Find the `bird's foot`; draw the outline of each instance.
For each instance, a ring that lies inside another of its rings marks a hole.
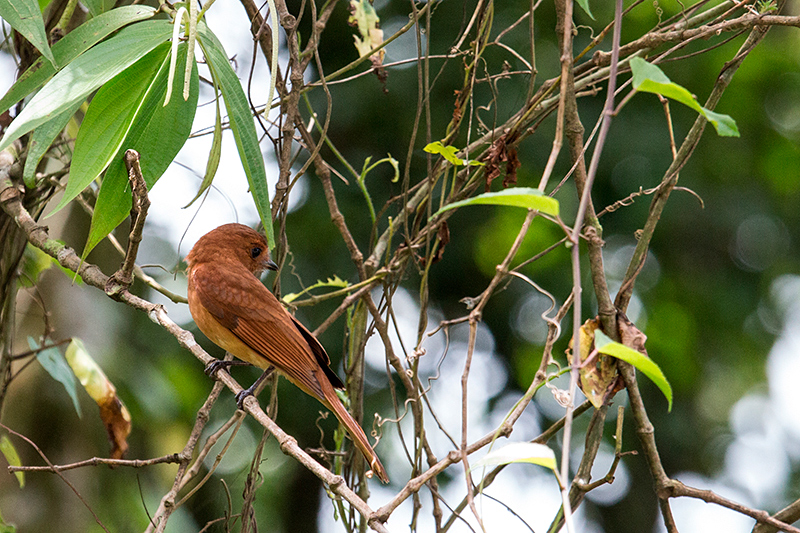
[[[231,366],[242,366],[250,364],[242,361],[232,360],[214,360],[205,367],[204,373],[209,376],[213,376],[218,371],[222,369],[229,370]]]
[[[248,396],[255,396],[256,391],[260,384],[268,377],[274,372],[275,368],[271,366],[262,373],[262,374],[250,387],[241,391],[235,395],[236,402],[239,409],[243,409],[244,402]]]
[[[255,396],[255,389],[256,383],[254,385],[246,389],[244,389],[235,395],[235,398],[238,409],[243,410],[244,408],[244,402],[248,396]]]

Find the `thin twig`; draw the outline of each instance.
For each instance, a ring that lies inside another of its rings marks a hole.
[[[182,460],[179,454],[172,454],[151,459],[137,460],[114,459],[110,458],[94,457],[90,459],[68,464],[48,466],[8,466],[8,472],[60,472],[85,467],[104,465],[111,467],[124,467],[141,468],[158,464],[173,463],[178,463]]]

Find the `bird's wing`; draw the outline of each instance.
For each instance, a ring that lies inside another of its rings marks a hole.
[[[274,366],[304,390],[323,400],[325,396],[318,379],[324,379],[320,374],[327,376],[334,386],[341,386],[341,381],[329,368],[329,358],[317,340],[285,310],[274,295],[248,270],[237,264],[208,263],[199,265],[192,270],[193,286],[200,302],[223,326],[229,330],[250,349],[264,358],[265,362]],[[243,359],[247,358],[230,351]]]

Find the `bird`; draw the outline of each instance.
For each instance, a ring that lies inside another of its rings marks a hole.
[[[277,271],[278,267],[270,258],[267,241],[262,235],[246,225],[232,223],[220,226],[201,237],[186,256],[188,283],[188,302],[191,315],[200,331],[214,343],[242,361],[265,370],[257,382],[236,396],[239,405],[274,367],[295,385],[331,410],[345,427],[375,474],[384,484],[389,482],[388,474],[360,426],[347,410],[337,395],[336,389],[344,389],[343,383],[330,367],[330,358],[315,336],[283,307],[275,295],[265,287],[257,276],[267,269]],[[206,371],[211,374],[230,362],[217,361],[218,365],[210,364]]]

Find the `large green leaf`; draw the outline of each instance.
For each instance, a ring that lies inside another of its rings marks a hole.
[[[164,106],[169,66],[169,60],[165,57],[147,93],[125,138],[107,169],[96,204],[89,236],[83,252],[83,258],[111,231],[127,217],[131,208],[131,196],[126,168],[123,159],[124,152],[128,149],[136,150],[140,155],[140,165],[147,185],[150,189],[162,175],[184,144],[190,133],[197,105],[199,90],[197,67],[192,70],[189,99],[185,101],[181,98],[172,98],[169,104]],[[186,60],[186,46],[183,42],[178,50],[180,62]],[[184,74],[181,68],[174,81],[177,87],[182,87]]]
[[[166,19],[140,22],[122,29],[117,35],[95,46],[78,57],[54,76],[31,100],[9,127],[0,144],[0,150],[9,146],[11,142],[70,108],[79,101],[129,67],[159,44],[167,40],[171,35],[172,26]]]
[[[52,46],[52,51],[58,64],[63,67],[113,32],[124,26],[134,22],[152,17],[156,13],[154,9],[148,6],[125,6],[113,10],[91,19],[72,31]],[[58,71],[51,63],[40,57],[22,74],[0,101],[0,114],[36,90]]]
[[[613,341],[601,331],[599,329],[595,331],[595,347],[599,353],[603,353],[624,361],[630,364],[639,370],[656,384],[668,400],[668,411],[671,411],[672,405],[672,388],[658,365],[651,359],[645,355],[629,347],[617,342]]]
[[[231,66],[222,45],[206,24],[201,22],[198,26],[198,39],[215,82],[222,92],[231,127],[240,157],[256,207],[266,232],[269,246],[271,250],[275,245],[266,172],[251,110],[239,80]]]
[[[633,75],[633,88],[639,91],[654,93],[677,101],[693,109],[703,116],[713,125],[720,136],[729,136],[740,137],[735,120],[728,115],[719,114],[702,107],[687,89],[671,81],[661,69],[639,57],[633,57],[630,62]]]
[[[142,104],[169,52],[169,43],[163,43],[102,87],[93,98],[78,132],[68,181],[64,194],[56,207],[48,216],[57,212],[70,202],[104,171],[120,148]]]
[[[93,17],[96,17],[103,13],[107,12],[113,8],[115,1],[113,0],[82,0],[82,2],[89,10]]]
[[[49,45],[43,18],[37,0],[0,0],[0,16],[5,20],[17,31],[21,34],[35,47],[41,52],[43,56],[53,64],[57,64]]]
[[[433,216],[438,215],[448,210],[469,205],[499,205],[520,207],[537,210],[543,213],[558,217],[559,211],[559,204],[557,200],[545,195],[537,189],[520,187],[509,188],[496,192],[491,192],[448,204],[436,212]]]
[[[192,205],[198,198],[200,198],[212,183],[217,171],[219,164],[221,155],[222,135],[222,119],[220,105],[220,96],[217,88],[215,86],[215,95],[216,115],[212,143],[207,162],[206,171],[198,191],[195,196],[184,208],[185,209]]]
[[[36,184],[35,171],[41,159],[55,139],[84,102],[78,101],[70,108],[34,130],[28,145],[28,154],[25,163],[23,174],[23,180],[27,188],[34,188]]]

